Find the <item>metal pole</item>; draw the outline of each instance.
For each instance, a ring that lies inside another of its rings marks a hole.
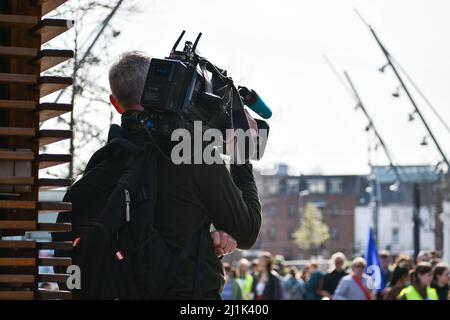
[[[373,166],[372,164],[371,166],[371,179],[370,177],[371,185],[371,190],[370,197],[371,199],[370,204],[372,207],[372,214],[373,226],[374,240],[378,248],[378,222],[379,212],[378,199],[376,193],[376,177],[374,173]]]
[[[421,205],[420,194],[420,187],[419,183],[414,183],[413,188],[414,188],[413,193],[413,198],[414,198],[413,202],[414,206],[413,211],[413,233],[414,253],[414,258],[417,258],[417,256],[420,250],[420,209]]]
[[[367,25],[386,58],[388,62],[388,64],[392,69],[398,80],[401,86],[407,95],[415,111],[419,116],[425,127],[428,133],[447,166],[450,170],[450,164],[445,154],[441,148],[438,142],[427,123],[419,109],[415,101],[411,95],[403,80],[399,74],[396,68],[392,62],[389,52],[387,50],[381,42],[374,30],[362,17],[357,11],[356,12],[363,22],[363,23]]]
[[[390,165],[393,169],[397,179],[400,184],[402,180],[402,179],[399,171],[396,165],[394,165],[390,152],[387,147],[378,131],[374,125],[373,121],[371,117],[368,113],[351,79],[349,75],[345,70],[344,74],[354,94],[356,101],[357,99],[358,106],[363,112],[369,121],[369,125],[373,130],[379,141],[389,161]]]

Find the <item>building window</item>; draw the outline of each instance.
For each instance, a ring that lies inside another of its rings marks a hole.
[[[310,193],[326,193],[326,180],[324,179],[310,179],[308,180],[307,181],[308,189]]]
[[[297,214],[297,205],[291,204],[288,207],[288,216],[296,216]]]
[[[296,179],[288,179],[286,182],[286,192],[289,194],[295,194],[299,192],[299,181]]]
[[[306,202],[306,205],[312,205],[322,210],[324,210],[328,203],[323,200],[319,199],[313,199],[311,200]]]
[[[261,188],[264,189],[265,194],[268,196],[278,194],[280,191],[280,179],[277,177],[273,177],[271,176],[261,181]]]
[[[400,218],[399,220],[399,213],[398,209],[393,209],[392,212],[392,222],[399,222]]]
[[[331,206],[331,214],[334,215],[338,214],[339,206],[337,203],[332,203]]]
[[[331,239],[336,240],[337,240],[339,235],[338,228],[335,227],[331,228],[330,233],[330,235]]]
[[[267,191],[269,195],[277,194],[279,190],[279,185],[277,180],[275,183],[273,182],[270,183],[267,188]]]
[[[342,179],[331,179],[330,182],[330,193],[342,193]]]
[[[267,208],[267,212],[268,216],[273,217],[277,214],[277,207],[275,205],[271,205]]]
[[[392,231],[392,244],[399,244],[399,228],[393,228]]]
[[[268,237],[269,241],[275,241],[276,237],[276,229],[273,227],[271,227],[268,231]]]

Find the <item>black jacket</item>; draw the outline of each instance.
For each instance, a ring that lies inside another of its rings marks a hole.
[[[252,164],[238,165],[231,165],[230,171],[222,164],[207,165],[203,164],[187,164],[175,165],[170,160],[170,144],[160,144],[162,153],[158,153],[157,160],[158,169],[157,198],[155,210],[155,227],[168,244],[176,250],[180,250],[196,233],[206,223],[213,224],[217,230],[223,230],[236,239],[239,249],[249,249],[255,242],[261,226],[261,207],[252,171]],[[203,276],[203,298],[214,299],[218,298],[225,281],[222,264],[219,258],[215,255],[211,239],[207,238],[210,243],[206,255],[206,261]],[[180,299],[188,299],[192,297],[196,261],[196,257],[192,256],[183,262],[179,269],[173,288],[167,298]],[[145,132],[136,129],[133,123],[128,120],[131,112],[125,112],[122,117],[122,135],[138,145],[149,139]],[[110,132],[109,139],[115,136],[115,132]]]
[[[268,280],[264,288],[262,296],[262,300],[283,300],[282,278],[274,271],[270,271],[268,275]],[[256,300],[257,294],[257,286],[260,280],[260,276],[257,276],[253,282],[252,289],[253,296]]]

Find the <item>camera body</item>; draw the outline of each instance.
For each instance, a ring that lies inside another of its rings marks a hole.
[[[228,129],[235,129],[249,130],[248,114],[244,110],[244,97],[240,97],[240,92],[235,86],[232,79],[228,77],[226,71],[218,68],[206,59],[200,56],[196,49],[201,33],[198,36],[195,42],[186,41],[183,51],[177,51],[176,49],[185,32],[183,32],[177,40],[169,56],[165,59],[152,58],[145,83],[141,100],[141,104],[144,108],[142,115],[145,119],[148,129],[158,137],[171,137],[172,132],[177,129],[186,129],[193,134],[195,121],[201,121],[203,132],[211,128],[220,130],[224,137]],[[250,155],[246,158],[260,158],[264,150],[259,149],[257,157]],[[268,130],[268,124],[259,119],[257,123]],[[256,135],[253,140],[259,140]]]
[[[188,75],[189,71],[187,65],[181,61],[170,59],[159,59],[153,58],[150,65],[141,100],[141,104],[147,109],[156,112],[177,112],[180,107],[184,105],[185,99],[191,99],[197,96],[201,90],[203,85],[202,77],[198,72],[194,73],[194,79],[189,79]],[[192,89],[188,90],[193,80],[195,84]],[[186,95],[189,91],[189,96]]]

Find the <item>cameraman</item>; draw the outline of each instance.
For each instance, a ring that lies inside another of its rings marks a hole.
[[[222,263],[218,257],[231,252],[237,247],[243,249],[248,249],[255,243],[261,224],[261,208],[250,162],[243,165],[231,165],[229,172],[224,164],[186,164],[176,165],[166,156],[158,152],[157,198],[155,212],[155,226],[170,247],[180,250],[206,222],[222,232],[211,232],[210,244],[206,253],[204,269],[201,276],[201,297],[205,299],[219,299],[225,280]],[[109,81],[112,93],[110,100],[117,110],[122,110],[122,132],[123,136],[139,145],[149,139],[145,132],[136,129],[132,114],[143,110],[140,101],[151,58],[140,52],[129,52],[122,55],[112,66],[109,73]],[[181,263],[173,286],[166,299],[192,299],[197,261],[196,256],[190,256]],[[170,156],[170,143],[163,143],[159,146]],[[108,139],[114,138],[114,133],[110,132]]]

